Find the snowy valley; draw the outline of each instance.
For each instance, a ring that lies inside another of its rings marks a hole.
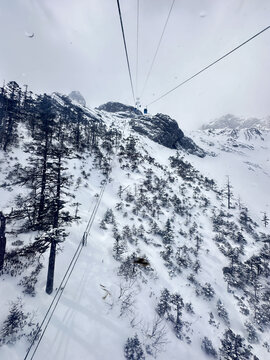
[[[23,90],[13,81],[0,90],[0,181],[1,243],[0,272],[0,359],[86,359],[90,360],[129,359],[192,359],[266,359],[270,357],[270,236],[269,232],[270,138],[269,121],[248,123],[243,126],[229,116],[186,135],[167,114],[145,115],[132,107],[117,103],[107,103],[95,109],[88,109],[76,92],[72,98],[58,94],[38,96]],[[49,278],[47,274],[49,259],[51,263]]]

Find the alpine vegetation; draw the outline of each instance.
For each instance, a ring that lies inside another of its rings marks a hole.
[[[246,172],[257,177],[263,186],[269,185],[269,163],[257,163],[255,154],[266,151],[270,130],[247,131],[246,127],[220,129],[217,123],[187,137],[175,121],[165,114],[145,115],[131,106],[111,102],[90,110],[79,92],[72,92],[69,97],[56,93],[49,95],[35,95],[12,81],[0,89],[0,289],[0,359],[22,359],[28,354],[39,359],[162,359],[267,359],[270,355],[269,331],[270,327],[270,241],[266,195],[255,200],[250,191],[245,190],[242,175]],[[238,172],[227,173],[219,162],[224,160],[223,164],[236,164]]]

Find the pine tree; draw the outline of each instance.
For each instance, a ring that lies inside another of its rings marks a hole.
[[[143,350],[140,342],[138,338],[137,334],[132,338],[128,338],[124,348],[124,355],[126,359],[127,360],[145,360],[145,358]]]
[[[44,96],[40,98],[39,105],[39,111],[40,131],[36,135],[36,146],[37,154],[41,161],[41,181],[39,199],[37,219],[37,224],[38,222],[40,228],[44,222],[44,218],[46,215],[45,209],[46,205],[46,187],[48,179],[47,175],[48,167],[48,163],[50,155],[50,151],[54,126],[55,114],[53,110],[52,105],[48,96],[44,95]]]
[[[103,219],[105,223],[110,224],[114,224],[115,222],[115,217],[113,213],[112,209],[107,209],[104,215],[104,218]]]
[[[182,268],[188,268],[191,264],[192,263],[189,255],[189,248],[185,245],[181,247],[178,247],[177,251],[175,256],[177,264],[179,268],[179,270],[180,272]]]
[[[18,137],[18,133],[17,129],[21,114],[20,115],[21,103],[21,90],[19,86],[15,81],[10,81],[7,85],[1,92],[2,95],[0,99],[1,103],[0,120],[0,145],[2,145],[2,149],[6,152],[11,145],[16,145]]]
[[[72,220],[68,212],[61,211],[64,207],[63,195],[69,195],[65,190],[70,184],[70,178],[64,173],[67,169],[64,165],[64,161],[69,157],[70,151],[65,143],[65,138],[61,123],[58,123],[58,130],[57,139],[52,140],[51,151],[51,161],[48,165],[48,172],[50,175],[50,179],[52,190],[52,195],[48,200],[51,210],[51,221],[53,232],[53,236],[49,238],[51,242],[48,269],[46,291],[49,295],[53,291],[54,273],[55,268],[56,248],[58,243],[63,241],[66,235],[67,234],[60,229],[63,221],[65,225]]]
[[[163,232],[162,238],[165,245],[169,245],[173,243],[174,237],[172,228],[170,219],[167,219],[165,226],[165,228]]]
[[[228,314],[221,300],[219,299],[218,298],[217,304],[216,304],[218,316],[223,319],[226,325],[229,326],[230,326],[230,322],[229,319]]]
[[[229,175],[227,178],[226,192],[227,200],[227,206],[229,210],[231,207],[231,201],[232,193],[231,188],[232,190],[232,184],[231,186]]]
[[[125,238],[122,236],[120,234],[116,225],[114,225],[113,230],[113,236],[115,240],[114,244],[113,249],[114,258],[118,261],[121,260],[122,253],[123,254],[126,250],[126,238]]]
[[[126,224],[123,228],[122,233],[122,238],[131,243],[134,241],[133,239],[131,230],[129,226],[127,225]]]
[[[168,317],[171,310],[171,304],[170,306],[171,300],[171,295],[168,289],[166,288],[162,291],[159,302],[156,308],[156,310],[158,314],[160,317],[164,317],[165,315]]]
[[[220,354],[222,355],[222,359],[227,360],[231,360],[235,359],[240,360],[247,360],[251,358],[251,353],[247,346],[244,343],[244,339],[240,335],[236,335],[231,329],[229,329],[224,333],[224,337],[221,341],[222,346],[220,349]]]
[[[217,352],[214,348],[212,343],[211,340],[210,340],[206,337],[204,337],[202,341],[201,347],[202,349],[206,354],[215,358],[217,357]]]
[[[3,344],[13,344],[23,336],[22,330],[26,324],[26,320],[27,316],[24,314],[23,310],[23,306],[20,298],[18,298],[17,302],[12,302],[10,312],[3,324],[3,326],[1,330],[0,331],[0,345]]]

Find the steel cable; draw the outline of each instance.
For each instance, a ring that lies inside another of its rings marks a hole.
[[[174,91],[181,86],[185,84],[203,72],[217,63],[223,59],[228,56],[232,53],[237,50],[244,45],[263,33],[264,32],[270,28],[270,26],[268,26],[245,41],[236,47],[219,58],[210,64],[199,71],[182,82],[181,83],[165,93],[154,100],[147,105],[148,106],[154,103],[155,103],[169,94]]]
[[[130,81],[131,87],[134,103],[134,104],[136,103],[135,98],[134,88],[132,78],[130,65],[128,53],[127,47],[124,30],[123,22],[120,5],[119,0],[117,0],[118,9],[120,21],[122,34],[124,45],[126,58],[128,69]]]
[[[151,64],[145,81],[141,94],[141,98],[143,96],[145,89],[149,79],[151,73],[156,59],[157,57],[158,52],[164,35],[169,19],[175,2],[175,0],[173,0],[171,6],[165,23],[163,29],[161,36],[159,40],[158,45],[156,50]]]

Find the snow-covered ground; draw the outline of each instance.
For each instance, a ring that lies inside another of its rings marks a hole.
[[[268,195],[270,183],[270,130],[261,130],[259,136],[256,132],[245,129],[240,130],[236,133],[230,129],[224,129],[222,130],[212,130],[196,131],[190,134],[194,141],[210,153],[213,152],[212,156],[208,156],[203,159],[192,158],[192,164],[204,174],[215,179],[221,187],[225,188],[229,177],[235,199],[239,199],[252,213],[258,223],[262,217],[262,212],[269,212],[270,208],[270,199]]]
[[[217,314],[216,304],[219,298],[227,309],[231,330],[247,339],[247,335],[243,324],[247,318],[240,311],[233,293],[227,291],[227,285],[223,276],[222,267],[228,266],[229,260],[221,253],[213,239],[215,235],[211,218],[214,210],[222,209],[226,211],[226,198],[219,199],[215,191],[206,188],[200,180],[188,181],[176,174],[169,161],[169,156],[176,156],[176,150],[168,149],[132,131],[124,117],[92,109],[92,113],[99,114],[108,126],[113,122],[123,134],[122,142],[131,135],[137,137],[136,148],[141,157],[136,170],[132,171],[130,158],[120,161],[119,148],[115,149],[110,177],[103,194],[88,239],[43,337],[33,359],[43,360],[48,358],[60,360],[83,359],[95,360],[124,359],[124,346],[128,338],[137,334],[148,360],[153,357],[146,353],[147,345],[158,359],[165,360],[189,359],[193,360],[210,358],[201,349],[201,341],[206,336],[211,340],[216,351],[221,347],[220,339],[228,326]],[[263,134],[264,140],[258,137],[248,140],[240,136],[235,142],[227,140],[229,134],[202,131],[191,134],[194,141],[209,153],[204,159],[182,153],[183,157],[205,176],[216,181],[218,190],[225,187],[229,175],[234,196],[233,205],[237,204],[239,196],[242,204],[246,204],[253,218],[259,225],[257,232],[265,230],[260,220],[262,211],[269,212],[270,158],[269,145],[270,138],[269,133]],[[78,215],[82,218],[67,229],[69,234],[56,259],[55,289],[57,289],[72,257],[83,235],[103,185],[104,178],[99,170],[93,167],[93,158],[86,154],[83,159],[69,160],[68,171],[73,177],[74,203],[80,202]],[[44,267],[39,274],[35,298],[23,294],[17,278],[13,278],[9,275],[2,275],[0,280],[0,325],[8,315],[9,303],[21,296],[25,311],[35,312],[35,321],[40,323],[55,293],[49,296],[45,292],[46,272],[48,257],[47,252],[42,260]],[[182,296],[185,307],[182,311],[183,329],[183,339],[176,338],[172,323],[164,318],[158,327],[164,334],[156,350],[153,346],[152,330],[158,316],[156,309],[163,288]],[[196,273],[190,265],[171,276],[160,253],[164,248],[162,237],[150,231],[154,221],[161,230],[170,218],[173,231],[173,251],[175,256],[178,248],[185,245],[192,250],[190,254],[192,265],[198,256],[201,267]],[[137,268],[135,277],[128,280],[119,275],[120,262],[113,257],[115,241],[113,225],[121,235],[125,225],[138,230],[142,224],[146,236],[133,235],[137,241],[126,240],[123,259],[135,252],[149,261],[151,270]],[[135,211],[134,201],[127,202],[126,197],[128,193],[138,200],[139,193],[152,201],[158,194],[155,190],[143,193],[148,170],[152,171],[151,182],[164,181],[165,185],[157,201],[160,207],[160,215],[156,215],[145,207]],[[28,346],[23,338],[14,345],[3,345],[0,349],[0,360],[18,360],[24,358]],[[1,183],[9,170],[17,160],[24,165],[27,155],[20,149],[16,149],[8,156],[1,155]],[[15,195],[21,190],[16,188],[10,192],[0,187],[1,210],[8,213]],[[269,337],[269,330],[259,334],[260,344],[252,344],[254,353],[262,360],[270,356],[263,344]],[[246,241],[244,259],[260,248],[261,244],[255,244],[251,235],[245,233]],[[107,209],[112,209],[115,217],[115,224],[107,223],[107,229],[101,229],[100,224]],[[171,201],[174,194],[179,197],[187,213],[180,215],[176,213]],[[210,283],[215,294],[208,299],[200,291],[204,283]],[[82,169],[90,173],[89,179],[84,179],[77,190],[76,181],[81,175]],[[24,234],[17,237],[26,242],[33,241],[35,234]],[[237,206],[230,211],[233,220],[238,224],[239,211]],[[8,249],[12,248],[13,235],[7,233]],[[196,235],[202,242],[196,256]],[[191,273],[195,276],[196,283],[189,281]],[[194,313],[186,310],[191,302]],[[209,205],[203,206],[203,197],[209,201]],[[213,314],[213,322],[209,323],[209,313]],[[146,159],[148,155],[154,158],[154,163]],[[119,192],[120,185],[124,189],[120,199]],[[115,207],[121,202],[123,206],[118,211]],[[160,198],[165,198],[163,206]],[[69,211],[75,211],[73,207],[69,207]],[[125,309],[125,301],[130,303]]]

